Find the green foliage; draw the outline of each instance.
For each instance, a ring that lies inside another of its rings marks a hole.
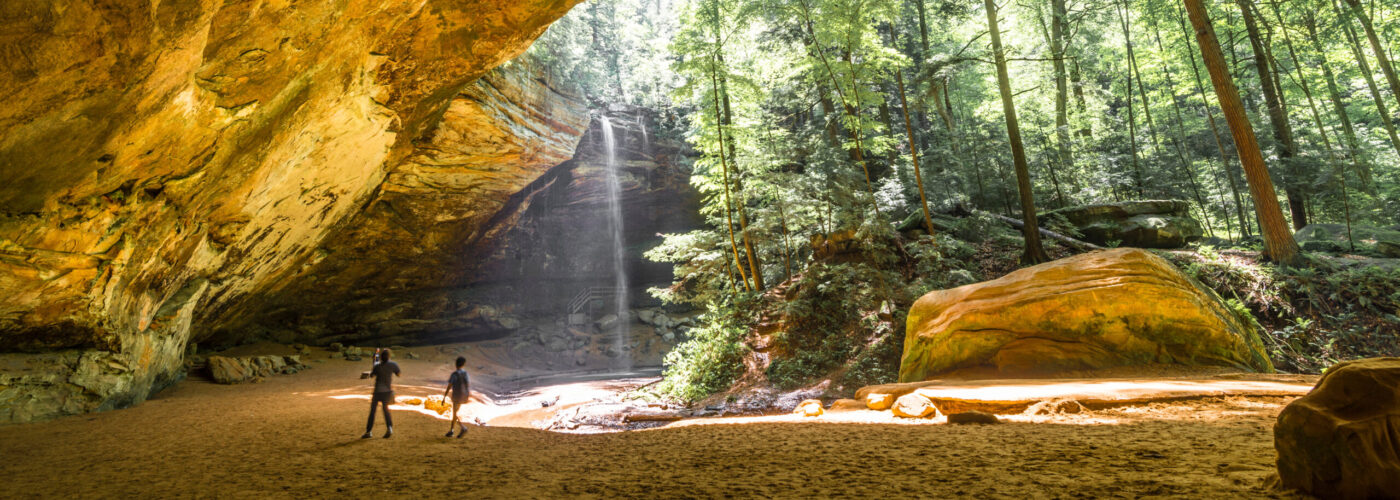
[[[699,326],[690,331],[689,339],[679,345],[666,356],[663,380],[658,385],[657,391],[685,401],[694,401],[728,388],[743,371],[742,359],[748,348],[741,342],[745,332],[744,326],[737,321],[731,311],[715,305],[704,315],[699,318]]]
[[[1182,269],[1226,298],[1226,303],[1237,316],[1261,327],[1267,333],[1264,340],[1277,367],[1285,370],[1315,373],[1339,360],[1400,354],[1400,319],[1393,313],[1400,308],[1400,269],[1377,266],[1360,266],[1341,269],[1281,268],[1255,262],[1238,252],[1218,252],[1209,246],[1183,262]],[[1183,255],[1168,255],[1179,260]]]

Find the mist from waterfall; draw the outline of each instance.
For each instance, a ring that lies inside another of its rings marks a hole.
[[[606,179],[609,220],[608,226],[613,240],[613,261],[615,281],[616,326],[617,330],[615,342],[618,364],[617,368],[623,371],[630,371],[632,364],[630,354],[625,348],[630,344],[629,333],[630,322],[628,292],[628,279],[625,264],[621,194],[621,187],[616,154],[616,142],[611,121],[605,116],[600,116],[606,155]]]

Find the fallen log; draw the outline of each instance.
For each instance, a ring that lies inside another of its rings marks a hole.
[[[1103,247],[1087,242],[1066,236],[1062,234],[1048,230],[1044,228],[1038,228],[1041,235],[1046,237],[1066,244],[1082,251],[1097,250],[1103,250]],[[1004,216],[987,212],[978,212],[1007,223],[1018,229],[1024,229],[1024,222],[1019,220]]]

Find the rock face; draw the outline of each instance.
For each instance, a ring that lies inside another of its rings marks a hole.
[[[614,244],[605,224],[608,218],[606,153],[600,123],[595,119],[584,137],[573,160],[557,167],[526,190],[508,219],[503,217],[492,230],[499,232],[497,244],[483,245],[471,284],[472,296],[487,297],[521,315],[561,315],[572,299],[588,287],[611,287],[615,286]],[[636,108],[614,109],[607,112],[614,129],[623,222],[624,269],[628,276],[632,308],[650,305],[649,286],[668,286],[673,280],[672,266],[643,258],[643,253],[661,242],[660,234],[686,232],[703,226],[699,215],[699,195],[689,183],[692,152],[685,144],[657,138],[658,130],[678,126],[650,112]],[[654,315],[638,319],[663,331],[675,327],[668,317]],[[591,318],[603,319],[603,310]]]
[[[218,340],[233,341],[253,333],[283,342],[295,340],[317,344],[374,340],[379,344],[416,343],[446,338],[456,341],[471,340],[473,335],[499,335],[517,326],[515,316],[472,293],[468,285],[480,280],[482,260],[503,243],[502,233],[548,176],[572,158],[589,124],[589,112],[578,98],[555,91],[535,67],[517,62],[488,74],[456,95],[444,113],[442,122],[418,143],[412,155],[394,167],[364,210],[345,222],[316,249],[316,255],[275,288],[250,299],[244,307],[222,311],[216,316],[217,331],[207,333]]]
[[[1304,250],[1330,252],[1351,252],[1351,247],[1346,226],[1341,224],[1311,224],[1297,231],[1295,238]],[[1400,231],[1369,226],[1352,225],[1351,234],[1357,252],[1365,253],[1369,252],[1383,257],[1400,258]]]
[[[581,134],[585,119],[568,110],[523,105],[495,85],[470,87],[480,76],[516,55],[577,0],[375,0],[228,3],[203,0],[78,2],[8,2],[0,7],[1,58],[0,93],[7,96],[0,122],[0,284],[0,351],[7,360],[0,368],[0,422],[126,406],[179,377],[186,342],[259,333],[229,328],[263,312],[278,291],[293,289],[314,269],[368,240],[391,252],[414,246],[387,244],[408,237],[427,246],[472,234],[473,221],[487,221],[509,196],[553,165],[549,153],[512,150],[511,134],[550,151]],[[435,204],[442,204],[442,230],[408,234]],[[313,284],[299,290],[344,292],[347,299],[373,301],[363,287],[320,288]],[[388,276],[379,281],[358,275],[347,279],[373,287],[419,277]],[[375,221],[391,226],[408,229],[376,235]],[[471,99],[501,103],[471,109]],[[470,147],[452,148],[453,141],[479,141]],[[539,79],[523,76],[517,88]],[[321,287],[343,284],[327,278]]]
[[[1338,364],[1325,373],[1312,392],[1288,405],[1280,414],[1275,429],[1275,443],[1279,456],[1277,464],[1282,485],[1327,498],[1388,498],[1400,491],[1400,358],[1374,358]]]
[[[1072,207],[1053,211],[1046,215],[1062,215],[1081,232],[1084,240],[1101,245],[1109,245],[1116,240],[1123,247],[1155,248],[1179,248],[1202,237],[1203,232],[1199,223],[1189,213],[1189,203],[1178,200],[1148,200]]]
[[[309,367],[302,363],[299,356],[283,356],[269,355],[263,356],[236,358],[231,358],[219,356],[210,356],[207,361],[207,366],[211,377],[215,382],[223,384],[234,384],[250,381],[258,378],[281,374],[292,374]]]
[[[1233,314],[1215,294],[1195,283],[1162,258],[1138,249],[1115,249],[1084,254],[1019,270],[996,280],[928,293],[912,306],[908,319],[899,381],[915,382],[953,374],[991,378],[1047,375],[1143,364],[1212,365],[1262,372],[1274,371],[1255,329]]]

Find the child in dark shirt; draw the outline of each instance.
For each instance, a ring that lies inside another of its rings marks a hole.
[[[462,438],[467,432],[465,424],[461,422],[459,414],[460,407],[468,401],[470,395],[468,374],[463,368],[466,362],[466,358],[458,356],[455,363],[457,369],[450,375],[447,386],[444,392],[444,399],[450,396],[452,405],[452,417],[446,437],[453,437],[452,429],[454,424],[460,427],[457,437]]]

